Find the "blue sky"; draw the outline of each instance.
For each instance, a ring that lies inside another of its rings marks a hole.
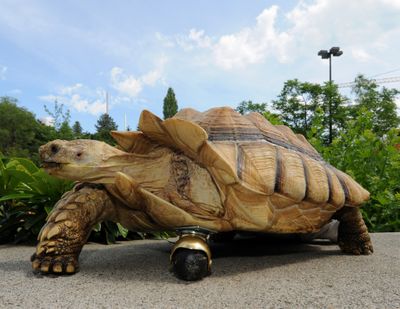
[[[141,110],[148,109],[162,117],[162,102],[168,87],[175,89],[179,107],[192,107],[202,111],[215,106],[235,106],[243,100],[270,102],[278,95],[285,81],[292,78],[320,83],[328,79],[328,62],[317,57],[317,51],[339,45],[344,52],[343,56],[333,59],[333,79],[339,83],[352,81],[359,72],[369,76],[391,71],[378,77],[400,76],[399,50],[400,46],[400,0],[374,0],[346,1],[342,0],[288,1],[224,1],[173,1],[34,1],[2,0],[0,4],[0,94],[16,97],[21,105],[34,112],[38,118],[46,117],[43,104],[51,106],[56,99],[71,110],[72,121],[79,120],[86,131],[94,131],[94,125],[100,114],[105,112],[105,92],[110,94],[110,114],[118,124],[120,129],[124,129],[124,115],[126,113],[129,127],[135,128]],[[398,83],[386,85],[399,88]]]

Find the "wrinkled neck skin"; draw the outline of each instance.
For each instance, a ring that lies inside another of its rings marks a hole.
[[[163,154],[159,153],[156,155],[149,156],[125,153],[120,155],[114,156],[97,165],[97,164],[82,166],[73,166],[73,164],[66,165],[64,169],[72,171],[67,177],[72,180],[76,180],[81,182],[85,182],[107,184],[114,184],[116,172],[122,172],[127,174],[133,178],[138,182],[143,183],[156,181],[157,175],[164,166],[167,163]],[[151,171],[157,169],[157,174]]]
[[[47,149],[42,150],[42,160],[45,162],[55,162],[59,164],[57,167],[45,167],[45,170],[51,175],[60,178],[76,181],[105,184],[114,184],[116,172],[122,172],[132,177],[135,181],[140,183],[146,188],[156,190],[164,187],[170,175],[170,165],[171,151],[167,148],[161,148],[147,155],[128,153],[105,144],[103,145],[95,145],[98,147],[94,149],[86,148],[80,158],[72,158],[72,154],[68,153],[62,154],[60,149],[60,153],[52,157],[46,157],[46,153]]]

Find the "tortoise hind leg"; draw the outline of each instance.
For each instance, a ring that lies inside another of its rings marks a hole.
[[[372,244],[367,228],[360,212],[359,208],[345,206],[336,213],[335,218],[339,220],[338,244],[343,252],[356,255],[367,255],[372,254],[373,250]]]
[[[79,269],[78,258],[82,248],[95,224],[105,219],[112,219],[114,208],[111,200],[105,190],[98,185],[80,184],[71,191],[65,194],[55,206],[53,210],[50,214],[38,237],[39,241],[37,248],[31,259],[34,271],[39,271],[44,274],[48,273],[63,274],[73,274]]]

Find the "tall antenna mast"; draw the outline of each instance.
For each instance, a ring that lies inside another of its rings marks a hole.
[[[108,92],[106,92],[106,114],[109,114],[109,99]]]

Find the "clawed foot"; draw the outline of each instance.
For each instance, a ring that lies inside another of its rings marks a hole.
[[[373,253],[373,248],[372,243],[368,234],[363,234],[365,235],[358,235],[354,237],[350,237],[348,236],[343,239],[339,238],[338,244],[343,252],[348,254],[359,255],[369,255]]]
[[[31,258],[33,270],[40,273],[45,274],[70,275],[76,273],[79,269],[78,258],[74,255],[66,255],[58,256],[42,255],[40,256],[35,253]]]
[[[43,274],[70,275],[76,273],[79,269],[78,259],[74,255],[51,256],[46,255],[41,257],[37,256],[36,253],[31,256],[32,266],[33,270],[39,272]]]
[[[67,274],[73,274],[78,271],[79,266],[78,261],[78,254],[73,253],[70,251],[66,253],[65,247],[62,242],[54,240],[47,240],[39,243],[35,253],[31,256],[32,267],[34,271],[39,272],[43,274],[56,274],[60,275]]]

